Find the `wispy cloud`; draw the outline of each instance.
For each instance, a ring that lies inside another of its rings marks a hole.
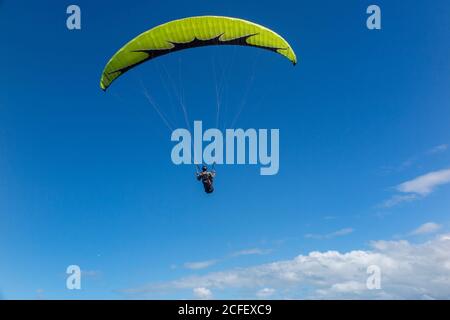
[[[395,166],[384,166],[383,168],[385,172],[386,173],[403,171],[413,166],[413,165],[417,165],[420,162],[424,161],[427,157],[436,155],[445,152],[449,149],[449,145],[447,144],[441,144],[433,147],[425,151],[415,155],[408,158],[399,165]]]
[[[450,169],[446,169],[444,170],[436,171],[425,174],[409,181],[407,181],[397,186],[397,190],[403,193],[411,193],[420,195],[425,196],[434,191],[435,188],[441,185],[446,184],[450,182]]]
[[[233,257],[243,256],[252,255],[263,255],[268,254],[272,251],[270,249],[252,248],[250,249],[246,249],[234,252],[230,255]]]
[[[207,288],[203,287],[198,287],[193,289],[193,294],[195,298],[205,300],[212,299],[213,295],[211,290]]]
[[[97,270],[81,270],[81,274],[83,277],[96,278],[100,277],[102,274],[102,272]]]
[[[39,300],[44,300],[45,298],[45,290],[40,288],[36,290],[36,299]]]
[[[383,202],[380,206],[380,207],[387,208],[393,207],[404,202],[409,202],[417,199],[418,197],[418,195],[414,194],[408,194],[406,195],[395,195],[388,199],[384,201]]]
[[[435,154],[444,152],[448,150],[449,145],[447,144],[443,144],[436,146],[430,149],[427,153],[430,154]]]
[[[270,297],[274,294],[276,290],[272,288],[264,288],[262,289],[257,291],[256,295],[257,297],[262,299],[266,299]]]
[[[337,231],[326,234],[312,234],[310,233],[305,235],[305,238],[318,239],[328,239],[343,236],[347,235],[353,232],[355,230],[351,228],[342,228],[344,229],[337,230]]]
[[[184,267],[188,269],[195,270],[204,269],[209,267],[217,263],[217,260],[205,260],[207,261],[190,262],[186,262],[184,265]]]
[[[127,290],[132,293],[151,294],[156,290],[160,292],[183,292],[187,289],[194,293],[194,297],[209,297],[213,290],[215,296],[227,296],[232,289],[244,294],[243,298],[254,298],[272,294],[276,291],[281,298],[352,299],[422,299],[426,298],[447,299],[450,295],[450,234],[442,234],[429,241],[417,244],[412,244],[405,240],[391,241],[372,241],[370,250],[355,250],[342,253],[335,251],[313,252],[290,259],[250,267],[231,269],[199,276],[189,276],[163,283],[146,285],[142,288]],[[366,286],[367,268],[372,265],[378,266],[381,271],[381,290],[368,290]]]
[[[213,259],[201,261],[189,262],[184,263],[183,266],[184,268],[192,270],[196,270],[205,269],[217,264],[218,263],[226,260],[231,258],[235,258],[243,256],[258,255],[263,255],[268,254],[273,251],[271,249],[251,248],[249,249],[245,249],[234,252],[226,256],[219,259]],[[175,265],[171,265],[171,269],[175,269],[178,267]]]
[[[410,235],[420,235],[434,233],[438,231],[442,226],[436,223],[432,222],[428,222],[423,224],[411,232],[410,231]]]
[[[396,186],[394,189],[401,193],[393,196],[389,199],[383,202],[381,206],[384,207],[392,207],[401,203],[414,200],[425,197],[432,193],[438,187],[450,183],[450,169],[443,169],[445,170],[434,171],[420,176],[408,181],[402,183]]]

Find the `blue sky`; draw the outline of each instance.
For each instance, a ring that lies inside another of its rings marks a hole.
[[[449,218],[450,192],[450,90],[449,1],[426,2],[376,1],[382,11],[382,30],[370,31],[365,27],[367,1],[245,1],[76,1],[82,12],[82,30],[70,31],[66,28],[66,9],[70,2],[30,1],[0,1],[1,72],[0,109],[0,295],[4,298],[108,299],[197,298],[299,298],[380,297],[397,298],[450,297],[450,291],[439,287],[450,270]],[[236,128],[280,128],[280,173],[275,176],[259,176],[259,166],[219,166],[215,193],[208,197],[194,178],[194,167],[172,165],[170,133],[143,94],[143,85],[176,127],[186,126],[174,92],[183,91],[190,121],[203,120],[205,126],[214,127],[216,114],[215,85],[223,74],[221,128],[228,128],[243,104]],[[105,94],[98,86],[101,71],[112,54],[133,37],[158,24],[178,18],[208,14],[240,17],[268,26],[288,40],[300,59],[295,69],[283,57],[253,48],[213,47],[179,52],[153,60],[121,77]],[[368,262],[381,265],[387,276],[384,288],[376,293],[361,289]],[[80,292],[65,289],[65,269],[74,263],[85,271]],[[401,261],[409,261],[412,269],[402,268]]]

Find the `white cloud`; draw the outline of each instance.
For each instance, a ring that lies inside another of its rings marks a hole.
[[[432,222],[428,222],[423,224],[416,229],[411,232],[410,234],[413,235],[420,235],[432,233],[437,232],[442,226],[436,223]]]
[[[331,233],[325,234],[306,234],[305,236],[306,238],[319,239],[328,239],[336,237],[348,235],[354,231],[352,228],[344,228]]]
[[[202,287],[196,287],[198,288],[194,288],[193,291],[194,296],[198,299],[204,299],[202,300],[212,299],[212,293],[210,289]]]
[[[275,293],[275,289],[271,288],[264,288],[262,289],[257,291],[256,296],[259,298],[268,298],[274,294]]]
[[[143,288],[131,290],[128,292],[151,292],[155,290],[173,290],[196,289],[200,294],[199,287],[210,290],[215,289],[215,294],[229,290],[237,290],[241,292],[258,292],[258,288],[271,288],[277,291],[281,298],[355,299],[421,299],[425,298],[446,299],[450,298],[450,234],[444,234],[424,243],[412,244],[405,240],[393,241],[372,241],[370,250],[355,250],[343,253],[332,251],[319,252],[315,251],[305,255],[300,255],[293,259],[269,263],[250,267],[233,269],[217,272],[212,272],[202,276],[190,276],[160,284],[151,284]],[[381,271],[381,290],[368,290],[365,286],[368,276],[366,268],[371,265],[377,265]],[[244,298],[253,298],[254,294]]]
[[[395,187],[396,190],[402,193],[393,196],[389,199],[385,201],[380,205],[383,207],[392,207],[401,203],[418,199],[422,197],[426,197],[435,190],[438,186],[450,183],[450,168],[442,170],[431,172],[402,183]]]
[[[217,260],[209,260],[205,261],[191,262],[186,262],[184,265],[185,268],[194,270],[203,269],[207,268],[217,263]]]

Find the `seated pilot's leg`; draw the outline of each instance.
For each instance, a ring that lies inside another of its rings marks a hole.
[[[213,186],[211,182],[211,181],[208,180],[203,183],[204,189],[206,193],[212,193],[214,190]]]

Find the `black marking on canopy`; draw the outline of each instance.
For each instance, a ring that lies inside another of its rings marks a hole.
[[[132,52],[146,53],[148,57],[141,61],[137,63],[116,70],[108,73],[109,74],[118,73],[123,74],[134,67],[151,59],[174,52],[190,48],[207,46],[214,45],[233,45],[250,46],[264,49],[276,52],[279,50],[287,50],[287,48],[283,48],[260,46],[247,43],[247,39],[253,36],[258,35],[258,33],[251,34],[240,37],[233,39],[227,40],[223,40],[219,39],[225,34],[223,33],[211,39],[204,40],[198,39],[196,36],[192,41],[185,43],[179,43],[171,41],[166,41],[174,46],[169,49],[145,49],[133,50]]]

